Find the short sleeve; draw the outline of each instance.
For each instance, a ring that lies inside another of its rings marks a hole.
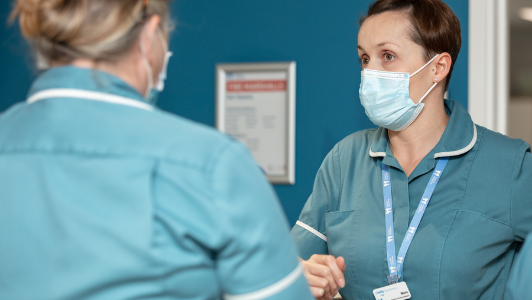
[[[313,254],[328,254],[327,240],[325,224],[325,214],[332,210],[337,210],[337,206],[340,192],[341,175],[338,151],[338,145],[336,145],[326,157],[323,162],[316,176],[312,193],[308,199],[300,215],[299,219],[291,231],[292,237],[296,244],[299,253],[299,257],[305,260],[309,259]]]
[[[529,235],[515,262],[513,264],[511,273],[506,288],[505,299],[512,300],[529,299],[532,294],[532,285],[531,287],[532,279],[532,235]]]
[[[511,218],[514,235],[514,241],[523,242],[528,233],[532,231],[532,157],[529,144],[523,143],[517,155],[514,167],[512,182],[511,209]]]
[[[212,184],[216,200],[216,207],[220,228],[215,229],[224,237],[224,245],[214,255],[217,266],[217,274],[224,294],[223,298],[229,300],[266,299],[313,299],[296,255],[296,250],[290,236],[288,223],[277,198],[266,178],[245,147],[233,141],[230,146],[223,152],[213,167]]]

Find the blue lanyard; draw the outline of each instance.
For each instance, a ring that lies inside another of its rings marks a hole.
[[[395,250],[393,218],[393,208],[392,193],[390,175],[390,170],[388,165],[382,163],[382,172],[384,199],[385,216],[386,226],[386,241],[388,264],[390,274],[388,277],[389,284],[398,283],[398,280],[401,278],[404,259],[413,238],[419,225],[442,173],[443,173],[449,158],[445,157],[439,160],[432,176],[427,186],[406,234],[400,248],[397,259],[395,257]]]

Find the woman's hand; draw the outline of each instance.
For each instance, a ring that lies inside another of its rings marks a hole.
[[[304,274],[310,286],[311,291],[318,300],[330,300],[337,294],[339,289],[345,286],[344,272],[346,268],[344,260],[342,257],[335,258],[334,256],[328,255],[313,255],[309,260],[305,261],[300,259],[304,269]]]

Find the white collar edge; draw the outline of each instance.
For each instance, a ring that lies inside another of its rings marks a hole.
[[[372,157],[384,157],[386,156],[386,152],[373,152],[370,148],[369,153],[369,155]]]
[[[449,157],[461,155],[468,152],[469,151],[473,148],[477,141],[477,131],[476,124],[473,124],[474,132],[473,137],[471,141],[467,146],[462,149],[454,151],[447,152],[443,152],[435,153],[433,158]],[[370,149],[368,154],[372,157],[384,157],[386,156],[386,152],[374,152]]]
[[[476,124],[473,124],[474,132],[473,137],[471,141],[467,146],[462,149],[454,151],[447,152],[443,152],[435,153],[433,158],[449,157],[461,155],[468,152],[469,151],[473,148],[477,141],[477,131]]]
[[[144,110],[153,111],[154,107],[151,105],[140,101],[125,97],[104,93],[92,91],[83,90],[79,89],[48,89],[36,93],[27,99],[26,101],[30,104],[34,103],[38,101],[53,98],[73,98],[78,99],[98,101],[115,104],[122,105],[139,108]]]

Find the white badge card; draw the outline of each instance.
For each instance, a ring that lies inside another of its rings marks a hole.
[[[405,282],[401,282],[399,283],[372,290],[376,300],[397,300],[410,299],[411,295],[407,286]]]

